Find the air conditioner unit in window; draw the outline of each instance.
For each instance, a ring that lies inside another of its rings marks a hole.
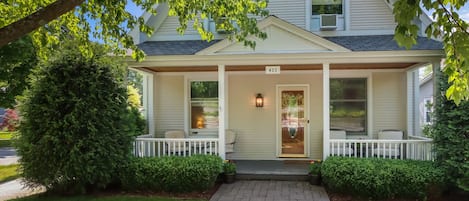
[[[337,14],[321,14],[320,17],[320,29],[323,30],[333,30],[337,29]]]

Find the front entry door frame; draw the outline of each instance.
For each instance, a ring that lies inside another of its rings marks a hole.
[[[310,112],[310,88],[309,84],[277,84],[276,87],[276,146],[276,153],[277,157],[287,158],[310,157],[310,130],[309,126]],[[282,91],[286,90],[295,90],[300,91],[301,89],[304,93],[304,117],[306,122],[304,122],[304,154],[282,154],[282,123],[281,112],[282,114],[281,107],[281,99]]]

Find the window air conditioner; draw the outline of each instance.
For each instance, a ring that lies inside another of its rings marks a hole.
[[[323,30],[333,30],[337,29],[337,14],[321,14],[320,17],[320,29]]]

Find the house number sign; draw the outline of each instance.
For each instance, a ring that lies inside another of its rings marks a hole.
[[[280,66],[266,66],[265,69],[265,73],[268,74],[280,74],[281,68],[280,70]]]

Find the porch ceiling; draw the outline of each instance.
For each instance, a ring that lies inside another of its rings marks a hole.
[[[378,69],[405,69],[414,65],[418,63],[352,63],[348,64],[330,64],[330,70],[355,70]],[[175,67],[141,67],[144,69],[154,72],[213,72],[217,71],[217,66],[187,66]],[[282,71],[307,70],[322,70],[322,64],[307,64],[285,65],[279,64],[276,66],[280,66]],[[228,65],[225,67],[226,71],[264,71],[266,65]]]

